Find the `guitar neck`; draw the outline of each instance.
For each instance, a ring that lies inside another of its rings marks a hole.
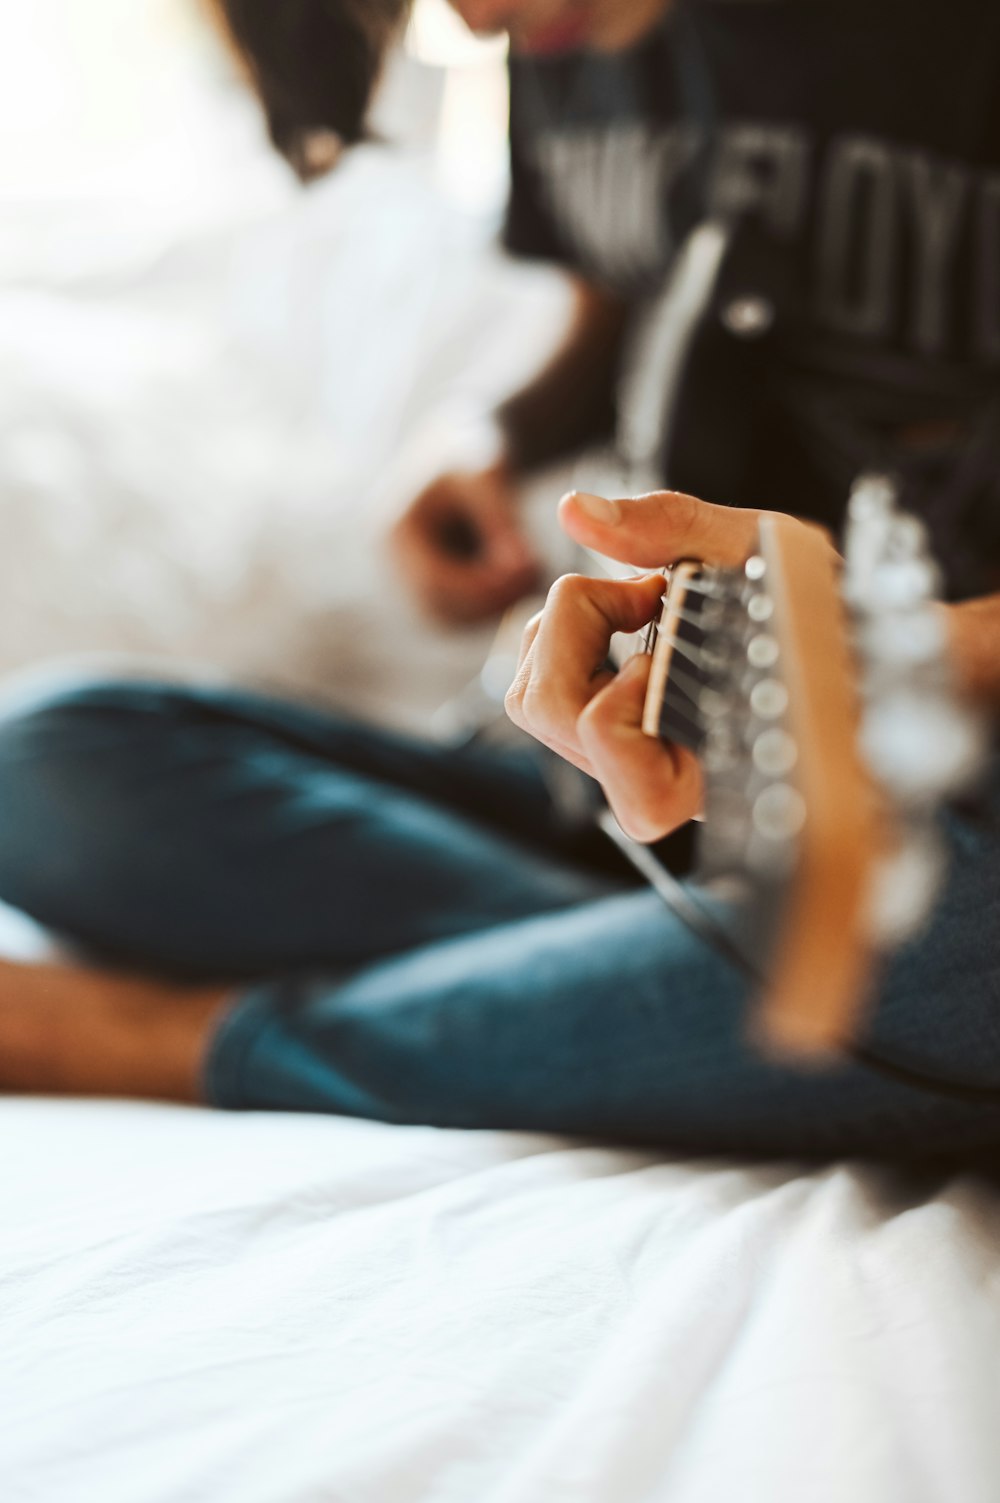
[[[647,733],[698,752],[706,773],[706,821],[699,868],[705,877],[739,876],[761,909],[760,930],[770,929],[770,908],[780,912],[779,934],[760,1022],[769,1044],[798,1052],[821,1053],[840,1045],[852,1033],[872,958],[864,904],[882,846],[878,798],[857,752],[858,709],[834,552],[822,533],[789,518],[769,517],[762,521],[758,549],[741,570],[724,570],[686,561],[673,568],[655,635],[644,725]]]

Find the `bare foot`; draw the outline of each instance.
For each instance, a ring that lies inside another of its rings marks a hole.
[[[146,980],[61,965],[26,965],[0,960],[0,1091],[35,1094],[126,1096],[193,1102],[201,1101],[201,1068],[214,1023],[232,994],[218,988],[194,990]]]

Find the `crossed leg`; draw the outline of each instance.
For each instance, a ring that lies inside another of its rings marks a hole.
[[[271,702],[158,687],[94,687],[36,705],[0,726],[0,894],[119,968],[113,975],[58,968],[0,969],[0,1087],[158,1096],[228,1107],[349,1113],[390,1121],[596,1134],[714,1152],[917,1155],[979,1151],[1000,1143],[1000,1109],[926,1094],[846,1061],[817,1076],[760,1058],[747,1043],[745,982],[645,892],[569,859],[539,776],[528,764],[442,751]],[[871,1042],[985,1085],[1000,1081],[1000,869],[992,842],[959,830],[953,878],[934,925],[890,967],[871,1026]]]

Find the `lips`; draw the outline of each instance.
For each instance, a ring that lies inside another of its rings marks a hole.
[[[586,42],[588,33],[587,23],[582,16],[573,16],[552,25],[530,33],[522,37],[518,50],[533,55],[551,55],[576,50]]]

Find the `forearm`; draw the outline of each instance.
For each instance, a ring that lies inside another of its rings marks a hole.
[[[1000,595],[994,595],[947,607],[948,626],[953,659],[961,684],[975,698],[1000,708]]]
[[[501,406],[498,415],[512,469],[522,473],[555,461],[589,443],[610,436],[615,424],[617,376],[627,316],[626,304],[580,280],[576,284],[577,301],[572,324],[560,349],[536,379]]]

